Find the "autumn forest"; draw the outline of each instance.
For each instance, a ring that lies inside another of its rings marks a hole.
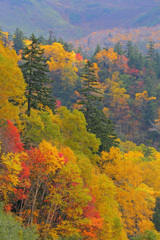
[[[102,240],[160,240],[160,79],[160,53],[154,41],[149,41],[143,48],[130,40],[124,42],[119,39],[110,45],[103,46],[99,44],[90,52],[85,48],[55,37],[51,31],[48,37],[31,35],[27,37],[18,27],[12,37],[8,32],[0,31],[0,183],[0,239],[5,240]]]

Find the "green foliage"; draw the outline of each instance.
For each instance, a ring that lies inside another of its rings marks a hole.
[[[63,142],[62,134],[61,134],[59,125],[53,121],[53,114],[46,111],[39,111],[32,109],[31,112],[31,116],[28,117],[22,120],[27,122],[22,133],[23,142],[24,142],[26,147],[33,146],[38,146],[42,141],[42,139],[49,141],[54,144],[57,143]]]
[[[94,69],[93,68],[93,63],[92,65],[90,61],[88,61],[84,68],[84,73],[82,76],[83,82],[82,87],[79,91],[81,95],[82,100],[78,103],[83,106],[82,107],[81,111],[83,112],[87,122],[87,127],[88,131],[93,133],[97,135],[95,136],[101,140],[101,144],[99,150],[99,152],[107,150],[108,151],[112,146],[116,146],[118,145],[116,141],[117,137],[114,131],[114,127],[112,122],[106,118],[106,117],[102,110],[100,110],[100,104],[102,101],[102,94],[98,88],[99,83],[98,82],[96,78]]]
[[[128,59],[129,59],[128,64],[129,67],[133,68],[135,67],[137,69],[142,70],[143,66],[144,66],[143,59],[141,52],[139,50],[136,45],[132,45],[134,44],[130,41],[128,41],[126,45],[126,49],[125,54]]]
[[[97,44],[97,45],[94,52],[94,56],[99,52],[101,51],[101,48],[99,44]]]
[[[83,69],[83,73],[80,80],[79,75],[85,61],[76,59],[74,52],[70,67],[66,63],[69,55],[65,55],[62,69],[57,67],[57,61],[55,61],[57,72],[52,77],[58,75],[59,68],[62,73],[55,84],[56,96],[63,96],[62,104],[71,106],[72,100],[79,97],[81,99],[78,106],[81,111],[75,109],[71,111],[64,107],[59,107],[53,116],[54,106],[54,100],[50,94],[51,89],[47,74],[47,70],[39,40],[33,34],[30,38],[31,44],[24,49],[22,68],[27,84],[26,96],[28,100],[28,117],[24,112],[27,104],[22,106],[19,114],[23,129],[21,135],[26,148],[30,151],[21,150],[17,155],[12,154],[13,150],[6,140],[10,154],[2,156],[2,173],[0,177],[2,184],[1,190],[5,201],[13,203],[13,210],[20,216],[24,224],[36,223],[43,239],[48,239],[70,240],[91,239],[124,240],[128,239],[126,234],[133,240],[159,240],[156,231],[152,231],[155,223],[156,230],[160,232],[160,198],[157,199],[154,215],[155,200],[159,187],[159,176],[152,176],[159,167],[159,154],[154,148],[149,146],[151,143],[148,131],[150,124],[157,116],[157,109],[160,103],[158,83],[160,56],[150,45],[148,57],[142,56],[137,47],[132,45],[132,41],[127,43],[126,58],[123,54],[122,46],[119,42],[115,47],[115,51],[119,53],[120,58],[116,58],[114,63],[107,68],[101,65],[101,71],[99,76],[113,75],[113,78],[102,81],[97,81],[98,71],[95,65],[88,61]],[[4,99],[1,103],[4,109],[1,113],[2,118],[11,109],[4,104],[6,98],[9,103],[18,104],[17,94],[19,90],[9,92],[17,72],[17,68],[9,75],[8,70],[18,59],[14,50],[10,52],[9,48],[5,48],[1,45],[0,61],[1,65],[1,89],[3,87],[0,98]],[[23,240],[36,239],[36,232],[25,228],[10,215],[7,215],[0,211],[0,233],[4,239]],[[113,120],[119,130],[119,136],[124,136],[126,140],[133,138],[135,142],[143,142],[138,148],[133,142],[121,143],[122,152],[117,148],[111,147],[118,145],[113,123],[109,118]],[[66,51],[72,52],[72,44],[68,44],[61,39],[59,39]],[[78,85],[82,86],[78,93],[73,94]],[[53,105],[52,111],[48,108],[51,98]],[[107,95],[104,100],[101,90]],[[154,122],[157,128],[160,120]],[[48,43],[53,40],[51,34]],[[101,51],[98,44],[96,51]],[[73,66],[80,69],[74,71]],[[18,78],[14,85],[18,85]],[[153,224],[150,220],[153,215]],[[46,41],[41,36],[41,41]],[[21,31],[17,29],[17,35]],[[129,66],[126,64],[129,58]],[[97,152],[102,153],[98,157]],[[146,147],[144,142],[149,143]],[[52,46],[48,45],[48,49]]]
[[[88,132],[86,126],[87,124],[84,116],[83,113],[75,109],[72,112],[65,107],[61,107],[61,108],[57,110],[58,115],[62,122],[61,128],[61,132],[64,140],[64,144],[69,147],[73,150],[77,152],[82,152],[91,158],[92,158],[92,153],[96,153],[98,150],[100,144],[100,140],[96,138],[95,134],[91,133]]]
[[[133,240],[157,240],[157,236],[155,232],[153,231],[146,231],[145,233],[132,238],[130,239]]]
[[[62,44],[65,51],[70,52],[72,52],[74,47],[73,43],[69,43],[65,41],[61,38],[59,38],[59,40],[57,42]],[[56,40],[56,39],[55,38],[55,40]]]
[[[89,119],[94,111],[99,107],[100,103],[102,100],[102,93],[98,90],[97,86],[99,85],[95,75],[95,71],[93,68],[93,63],[92,65],[90,61],[88,61],[84,68],[84,71],[81,77],[82,77],[83,82],[82,85],[82,89],[79,90],[80,93],[82,97],[82,100],[78,103],[81,105],[83,105],[82,111],[84,114],[86,118],[86,120],[88,124],[88,128],[90,128],[89,121]]]
[[[57,239],[60,240],[80,240],[84,239],[84,238],[80,236],[81,235],[77,233],[69,237],[64,237]]]
[[[39,238],[38,234],[37,233],[35,228],[27,228],[23,227],[21,223],[16,220],[15,217],[8,213],[8,214],[3,212],[3,205],[4,204],[0,203],[0,239],[3,240],[38,240]]]
[[[95,136],[101,140],[101,144],[99,148],[99,152],[104,151],[109,151],[109,149],[113,146],[118,146],[117,137],[116,132],[115,134],[114,126],[111,120],[107,119],[105,115],[102,111],[95,111],[91,116],[89,120],[88,129],[90,131],[95,134],[97,135]]]
[[[158,197],[157,196],[156,203],[155,211],[153,215],[153,220],[152,220],[154,224],[157,231],[160,232],[160,198]]]
[[[31,43],[30,45],[25,47],[22,56],[23,63],[22,63],[21,67],[27,86],[26,96],[28,100],[28,116],[30,116],[30,114],[31,108],[40,109],[45,107],[46,106],[50,107],[54,112],[55,108],[55,100],[52,95],[52,91],[51,84],[50,80],[47,75],[48,70],[47,65],[43,59],[43,55],[44,51],[40,48],[40,44],[38,43],[38,39],[32,34],[30,38]]]
[[[13,46],[16,51],[17,55],[19,52],[19,50],[23,49],[25,45],[24,44],[23,40],[25,39],[23,32],[18,28],[17,27],[15,33],[14,31],[13,40]]]
[[[155,42],[151,41],[149,43],[148,56],[148,58],[151,60],[153,60],[155,56],[155,52],[154,43]]]
[[[122,45],[119,41],[116,45],[115,43],[114,49],[114,52],[117,52],[118,55],[122,55],[123,54]]]

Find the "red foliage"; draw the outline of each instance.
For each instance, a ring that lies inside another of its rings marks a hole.
[[[61,106],[61,101],[60,100],[56,100],[56,108],[60,108],[62,105]]]
[[[95,208],[96,197],[94,196],[92,196],[92,199],[87,206],[87,208],[86,206],[83,210],[83,213],[86,218],[100,218],[99,212],[96,211]]]
[[[21,177],[18,179],[22,180],[23,178],[27,178],[29,176],[30,172],[29,171],[29,167],[27,166],[26,165],[23,161],[22,164],[21,163],[22,167]]]
[[[146,68],[144,67],[143,66],[142,73],[144,74],[146,72]]]
[[[63,154],[59,152],[58,154],[60,158],[64,157],[65,165],[68,161],[68,159],[67,158],[63,156]]]
[[[30,181],[31,183],[29,176],[30,178],[30,170],[28,166],[27,166],[25,162],[23,162],[21,163],[22,169],[22,170],[19,175],[19,178],[20,184],[22,187],[29,188],[30,186]]]
[[[12,209],[12,205],[13,207],[12,203],[8,203],[10,204],[6,204],[4,207],[4,208],[6,212],[10,212]]]
[[[5,152],[11,152],[16,153],[22,151],[23,149],[24,144],[21,141],[19,131],[10,120],[7,120],[7,124],[6,126],[1,128],[0,131],[2,146],[2,151]]]
[[[25,163],[29,168],[31,173],[32,174],[36,176],[36,175],[40,174],[41,176],[45,174],[42,173],[46,171],[46,162],[44,154],[38,149],[36,148],[31,148],[31,149],[27,151],[28,156]]]
[[[82,58],[81,53],[77,53],[75,57],[76,57],[76,60],[81,61],[83,61],[83,56]]]
[[[76,182],[72,182],[72,186],[75,186],[79,184]]]
[[[7,120],[7,131],[10,142],[12,146],[12,151],[17,152],[19,152],[23,150],[23,148],[24,144],[22,143],[20,138],[19,131],[10,120]]]
[[[25,190],[25,187],[24,189],[20,188],[17,188],[14,190],[15,198],[14,200],[22,200],[27,198],[29,191],[30,190]]]
[[[58,154],[61,159],[63,156],[63,154],[59,152]]]
[[[144,86],[144,81],[139,81],[138,84],[137,88],[143,88]]]
[[[127,72],[129,74],[133,76],[139,76],[140,72],[139,74],[139,70],[134,67],[132,69],[128,69]]]
[[[82,231],[82,235],[87,236],[89,240],[90,239],[97,239],[97,234],[96,232],[103,227],[103,220],[100,216],[99,212],[97,211],[96,210],[95,204],[96,200],[96,197],[92,196],[92,200],[88,203],[87,208],[86,206],[83,210],[83,214],[85,218],[89,218],[90,220],[90,224],[86,225],[84,230]]]
[[[127,58],[123,55],[118,55],[117,61],[115,63],[117,70],[124,72],[127,72],[129,70],[128,61],[130,59]]]
[[[30,172],[29,165],[28,167],[24,161],[21,162],[22,169],[20,173],[19,174],[19,182],[17,188],[14,189],[15,199],[15,200],[19,200],[26,199],[28,195],[30,187],[31,187]]]

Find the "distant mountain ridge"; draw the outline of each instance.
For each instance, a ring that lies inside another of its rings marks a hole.
[[[113,0],[92,0],[90,1],[82,0],[14,0],[0,0],[0,25],[3,30],[13,33],[18,26],[24,33],[28,35],[34,32],[38,35],[43,34],[45,37],[51,29],[56,36],[64,38],[66,40],[71,40],[85,36],[95,31],[109,29],[116,27],[131,28],[142,26],[152,26],[160,24],[160,0]]]

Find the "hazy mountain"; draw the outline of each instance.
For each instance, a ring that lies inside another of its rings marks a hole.
[[[56,36],[69,40],[82,37],[92,32],[117,27],[131,28],[141,26],[150,26],[160,24],[160,0],[114,0],[92,0],[88,1],[84,0],[0,0],[0,25],[4,31],[8,31],[13,33],[18,26],[27,35],[33,32],[37,33],[37,35],[43,34],[44,35],[48,34],[51,29]]]

